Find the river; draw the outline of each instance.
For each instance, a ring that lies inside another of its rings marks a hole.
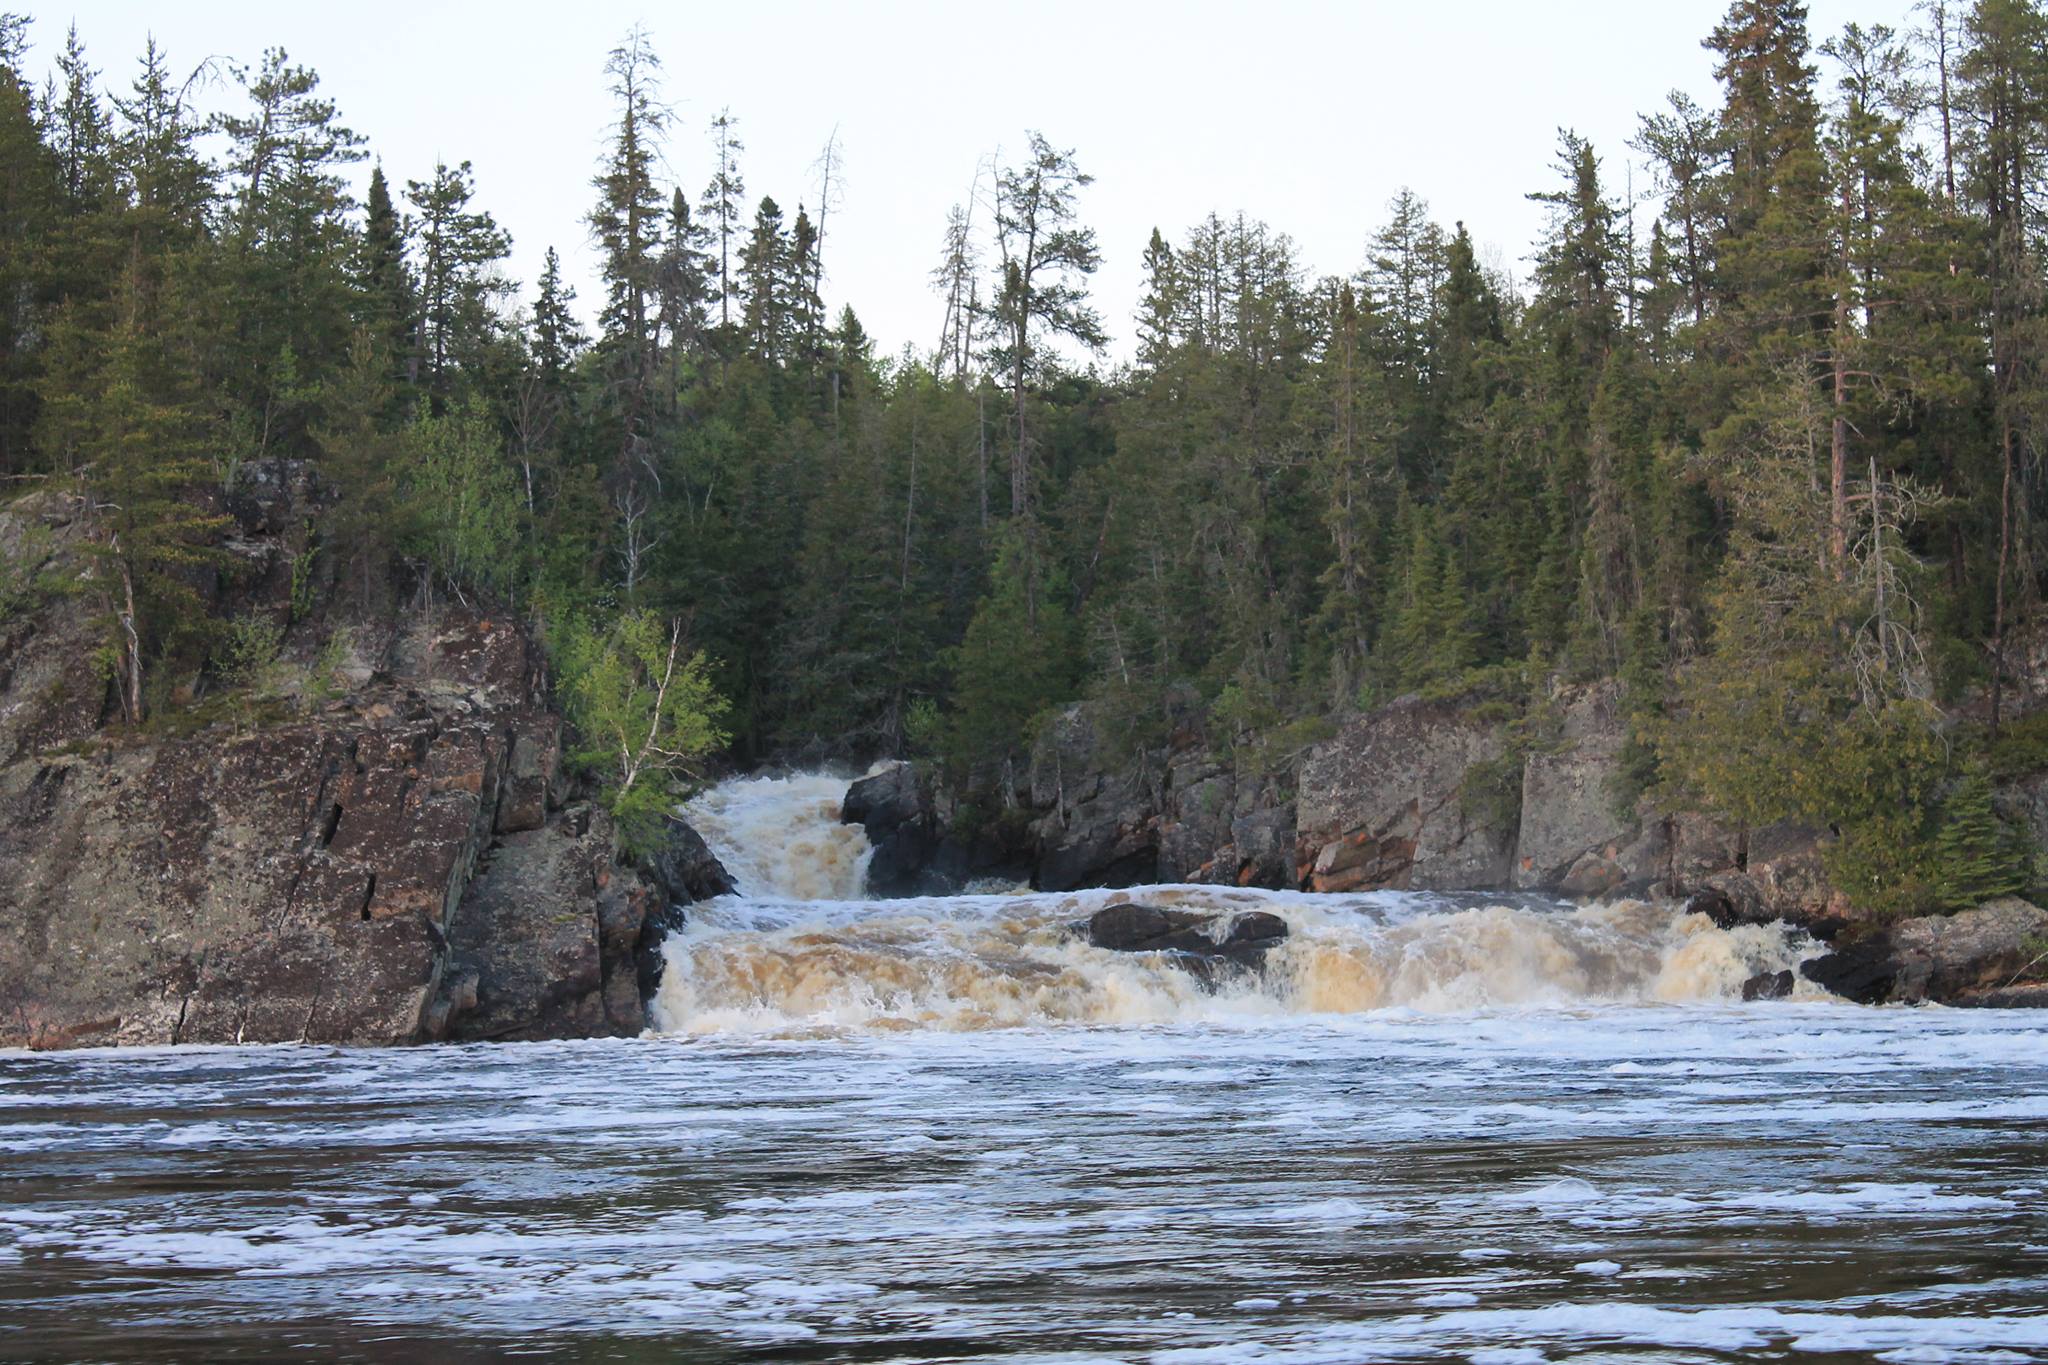
[[[1743,1005],[1741,981],[1819,950],[1772,927],[1725,932],[1667,907],[1396,893],[1335,897],[1194,888],[870,902],[858,898],[866,841],[833,819],[843,780],[798,778],[727,783],[692,811],[744,893],[698,908],[669,944],[653,1034],[635,1040],[384,1050],[289,1047],[0,1053],[0,1359],[472,1359],[519,1355],[596,1360],[1178,1362],[2048,1361],[2048,1021],[2027,1012],[1858,1007],[1812,996]],[[1208,983],[1160,958],[1089,948],[1066,927],[1116,898],[1218,911],[1269,910],[1292,929],[1259,973]]]

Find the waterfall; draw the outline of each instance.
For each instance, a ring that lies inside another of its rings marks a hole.
[[[1724,930],[1672,906],[1629,901],[1578,907],[1539,899],[1396,892],[1332,895],[1189,886],[868,901],[860,897],[869,848],[862,830],[837,822],[846,779],[806,775],[731,781],[701,796],[686,812],[734,875],[741,893],[693,908],[689,922],[668,939],[654,1016],[665,1031],[790,1033],[827,1029],[971,1029],[1071,1023],[1107,1025],[1263,1019],[1396,1008],[1425,1012],[1725,1001],[1737,998],[1749,976],[1796,967],[1820,947],[1778,925]],[[1094,911],[1124,900],[1232,917],[1255,910],[1281,916],[1290,932],[1255,971],[1192,972],[1171,953],[1126,953],[1093,946],[1078,929]]]
[[[719,858],[745,896],[756,899],[804,901],[847,901],[860,899],[871,848],[861,827],[839,823],[840,805],[848,786],[847,779],[820,773],[776,778],[762,777],[734,779],[707,790],[684,807],[683,813]]]

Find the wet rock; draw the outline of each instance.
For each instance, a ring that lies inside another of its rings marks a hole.
[[[444,1014],[448,1037],[457,1040],[633,1035],[645,1027],[632,959],[646,917],[658,894],[652,884],[616,862],[610,822],[601,810],[588,810],[541,828],[508,836],[493,849],[487,866],[462,898],[448,932],[454,1000]]]
[[[1775,972],[1757,974],[1745,981],[1741,993],[1743,1001],[1779,1000],[1790,997],[1795,987],[1795,979],[1792,970],[1786,969]]]
[[[867,894],[884,898],[950,889],[954,878],[932,867],[942,848],[927,787],[913,763],[898,761],[851,784],[841,805],[841,821],[862,826],[874,851],[866,871]]]
[[[668,905],[687,905],[733,893],[737,889],[733,878],[696,830],[681,818],[671,815],[664,819],[665,834],[661,843],[645,860],[646,871]]]
[[[1157,849],[1154,832],[1144,824],[1125,819],[1132,807],[1083,807],[1077,827],[1043,844],[1034,879],[1039,890],[1062,891],[1085,887],[1124,887],[1148,884],[1157,880]]]
[[[925,816],[926,806],[915,766],[907,761],[896,761],[850,784],[841,806],[842,822],[862,825],[871,834],[888,832]]]
[[[1225,957],[1241,959],[1259,956],[1288,936],[1286,921],[1268,912],[1256,911],[1228,917],[1219,913],[1168,909],[1120,902],[1097,912],[1087,921],[1087,938],[1096,947],[1125,952],[1170,952],[1202,957]],[[1229,918],[1221,934],[1217,932],[1218,922]]]
[[[1746,922],[1746,907],[1739,907],[1735,897],[1726,886],[1712,885],[1697,890],[1686,902],[1686,913],[1704,915],[1718,928],[1726,930]]]
[[[1893,957],[1887,934],[1878,933],[1835,945],[1833,953],[1803,963],[1799,969],[1803,976],[1835,994],[1859,1003],[1880,1004],[1890,1000],[1899,965]]]
[[[1504,752],[1500,726],[1456,706],[1407,697],[1349,723],[1336,738],[1312,748],[1302,764],[1297,801],[1302,876],[1315,890],[1495,888],[1510,881],[1515,813],[1503,809],[1494,768]],[[1505,806],[1519,806],[1519,776]]]
[[[737,884],[694,827],[672,814],[665,818],[665,835],[659,847],[639,861],[655,892],[639,926],[633,952],[639,998],[651,998],[659,984],[664,964],[663,941],[687,922],[686,906],[736,892]]]
[[[2048,912],[2016,898],[2005,898],[1955,915],[1914,918],[1838,943],[1829,955],[1802,965],[1802,973],[1833,992],[1862,1003],[1981,1002],[1988,998],[2012,1005],[2027,1000],[2048,974]]]

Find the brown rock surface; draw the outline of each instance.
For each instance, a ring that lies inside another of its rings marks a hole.
[[[1296,812],[1304,877],[1313,889],[1327,891],[1380,888],[1448,889],[1500,887],[1510,881],[1512,829],[1492,823],[1480,802],[1469,802],[1468,780],[1485,765],[1498,762],[1504,749],[1498,728],[1457,707],[1409,697],[1350,722],[1337,737],[1312,749],[1301,766]]]
[[[74,681],[92,672],[92,603],[59,593],[0,624],[7,650],[0,668],[0,1046],[265,1042],[398,1043],[446,1036],[539,1036],[638,1031],[643,1025],[632,956],[656,894],[639,874],[619,865],[602,815],[550,810],[558,784],[560,721],[547,709],[541,652],[513,618],[457,604],[416,605],[396,623],[367,622],[356,633],[362,684],[341,699],[195,729],[101,730],[105,688],[85,700]],[[58,576],[83,571],[62,502],[38,497],[0,511],[0,541],[44,547]],[[281,558],[266,538],[303,520],[246,498],[229,551],[256,563]],[[246,577],[233,589],[239,610],[253,592]],[[271,497],[294,496],[286,469]]]

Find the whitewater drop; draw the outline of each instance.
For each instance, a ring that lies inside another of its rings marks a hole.
[[[1672,906],[1633,901],[1581,906],[1537,898],[1402,892],[1331,895],[1201,886],[867,900],[861,888],[871,850],[861,829],[838,822],[846,778],[814,774],[730,781],[700,796],[685,812],[734,876],[739,892],[692,908],[687,924],[669,937],[653,1014],[662,1031],[681,1033],[966,1030],[1059,1024],[1128,1025],[1188,1024],[1397,1009],[1432,1012],[1728,1001],[1757,973],[1794,969],[1821,946],[1779,925],[1722,929]],[[1125,900],[1231,916],[1257,910],[1281,916],[1291,932],[1257,970],[1197,975],[1171,953],[1128,953],[1094,947],[1078,929],[1098,909]]]
[[[849,780],[824,774],[806,774],[783,777],[736,778],[707,790],[684,807],[683,814],[701,834],[734,879],[741,895],[749,899],[841,902],[861,899],[871,849],[863,829],[840,823],[840,806]]]

